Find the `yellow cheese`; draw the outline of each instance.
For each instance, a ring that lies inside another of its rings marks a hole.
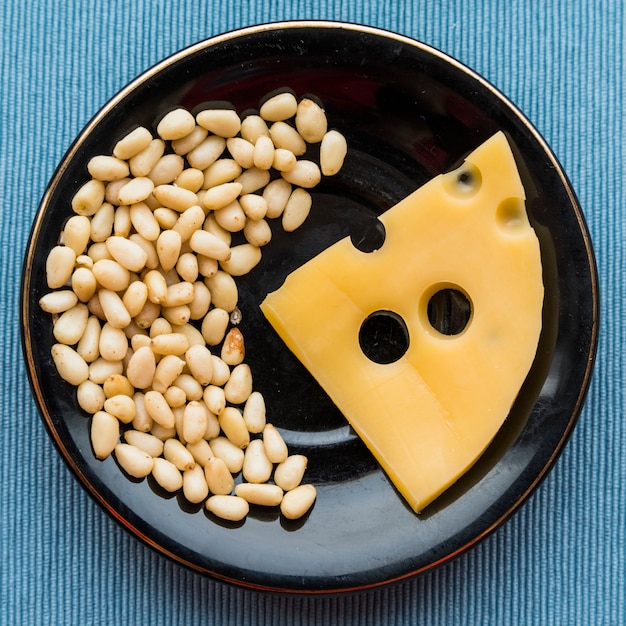
[[[290,274],[278,290],[268,295],[260,307],[283,341],[311,372],[368,447],[411,507],[418,513],[472,466],[502,425],[534,360],[542,323],[543,287],[539,243],[526,214],[524,189],[509,145],[503,133],[497,133],[471,153],[459,169],[436,177],[379,217],[385,228],[385,242],[375,252],[361,252],[345,237]],[[393,363],[375,363],[362,352],[358,334],[365,319],[376,311],[391,311],[400,316],[408,329],[408,350]],[[469,322],[459,333],[450,335],[435,329],[428,316],[428,303],[435,292],[448,287],[464,293],[472,307]]]

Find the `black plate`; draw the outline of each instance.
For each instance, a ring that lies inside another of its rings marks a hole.
[[[68,151],[49,184],[35,221],[25,259],[23,281],[23,344],[33,391],[45,425],[64,459],[91,495],[122,525],[157,550],[194,570],[245,586],[292,592],[318,593],[365,589],[428,570],[468,549],[506,520],[528,497],[555,461],[578,417],[590,379],[597,341],[598,297],[595,262],[583,216],[568,181],[549,148],[521,113],[487,82],[457,62],[425,45],[391,33],[344,24],[295,22],[250,28],[204,41],[161,62],[121,91],[93,118]],[[207,100],[230,100],[240,112],[255,107],[263,95],[282,86],[321,97],[331,124],[346,135],[350,148],[343,171],[314,190],[314,210],[304,227],[288,236],[277,231],[261,265],[239,283],[248,357],[257,387],[265,394],[271,421],[282,429],[291,450],[309,456],[307,480],[317,485],[318,499],[304,520],[288,523],[275,511],[254,510],[241,524],[221,523],[177,496],[164,498],[149,480],[130,482],[111,458],[103,462],[94,459],[89,442],[88,420],[77,407],[73,390],[58,377],[50,359],[51,322],[36,303],[47,290],[44,275],[45,260],[70,212],[69,198],[87,177],[86,164],[91,155],[109,153],[116,139],[138,123],[152,128],[157,117],[179,103],[190,109]],[[535,363],[515,405],[499,434],[472,470],[418,516],[411,512],[358,438],[305,369],[279,341],[256,306],[268,292],[278,287],[286,274],[344,235],[361,236],[373,218],[434,176],[450,168],[497,130],[503,130],[512,144],[528,196],[527,208],[540,240],[546,291],[543,330]]]

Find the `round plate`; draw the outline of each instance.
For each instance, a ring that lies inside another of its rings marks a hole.
[[[72,145],[53,176],[37,214],[25,260],[23,280],[23,343],[33,392],[45,424],[61,454],[87,491],[123,526],[158,551],[199,572],[248,587],[291,592],[318,593],[365,589],[429,570],[476,544],[512,514],[540,482],[561,450],[579,414],[591,374],[597,340],[598,294],[593,252],[581,210],[561,167],[534,128],[502,94],[466,67],[424,44],[388,32],[345,24],[321,22],[290,22],[249,28],[204,41],[166,59],[128,85],[97,114]],[[165,496],[150,479],[130,481],[112,459],[96,461],[89,442],[89,420],[76,405],[74,390],[58,377],[50,357],[52,338],[50,316],[39,309],[38,300],[46,292],[45,259],[70,211],[70,197],[87,178],[86,163],[93,155],[110,153],[116,140],[139,123],[153,129],[155,120],[177,104],[192,109],[204,101],[228,100],[241,112],[256,107],[265,93],[288,86],[299,96],[313,93],[323,101],[331,125],[345,134],[350,148],[342,171],[313,189],[314,205],[308,221],[295,233],[285,234],[278,227],[259,267],[239,281],[241,322],[256,388],[265,394],[270,421],[281,429],[292,452],[302,452],[310,458],[305,480],[316,485],[319,496],[305,519],[287,522],[276,509],[253,508],[243,523],[223,523],[179,495]],[[278,287],[288,273],[343,236],[363,234],[371,220],[436,175],[447,170],[498,130],[504,131],[512,145],[526,190],[528,213],[540,239],[545,285],[543,329],[535,363],[504,426],[474,467],[418,517],[407,506],[376,462],[311,376],[279,340],[257,307],[266,294]]]

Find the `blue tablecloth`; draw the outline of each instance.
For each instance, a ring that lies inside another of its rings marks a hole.
[[[626,12],[622,0],[507,0],[422,1],[418,0],[176,0],[4,0],[0,5],[1,68],[0,99],[0,210],[2,218],[0,254],[0,353],[2,357],[0,484],[0,623],[5,624],[314,624],[424,624],[483,625],[626,624],[626,435],[623,354],[626,348],[624,276],[626,230],[625,157]],[[305,18],[343,20],[386,28],[426,42],[459,59],[489,79],[524,111],[550,144],[573,183],[589,225],[597,254],[603,304],[598,360],[588,400],[568,446],[541,487],[515,517],[477,547],[436,571],[392,587],[341,597],[283,597],[234,588],[186,571],[143,545],[115,523],[87,496],[58,456],[39,419],[29,391],[19,343],[19,294],[21,263],[31,223],[48,179],[73,138],[98,108],[132,78],[167,55],[204,38],[230,29],[269,21]]]

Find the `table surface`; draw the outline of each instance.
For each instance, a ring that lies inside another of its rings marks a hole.
[[[1,68],[0,183],[1,187],[0,304],[2,327],[0,349],[3,359],[0,525],[0,624],[9,624],[309,624],[533,624],[624,624],[626,603],[626,429],[622,353],[626,346],[623,278],[626,231],[624,186],[626,11],[621,0],[463,1],[329,0],[134,0],[133,4],[120,0],[5,0],[0,5]],[[288,19],[332,19],[382,27],[428,43],[478,71],[515,102],[548,141],[569,176],[584,211],[596,250],[603,303],[598,358],[587,401],[569,444],[540,488],[510,521],[469,552],[433,572],[395,585],[354,595],[327,597],[288,597],[245,590],[210,580],[176,565],[140,543],[108,517],[84,492],[57,454],[39,418],[28,387],[19,338],[19,293],[21,266],[31,224],[46,185],[69,144],[95,112],[132,78],[169,54],[212,35],[243,26]]]

